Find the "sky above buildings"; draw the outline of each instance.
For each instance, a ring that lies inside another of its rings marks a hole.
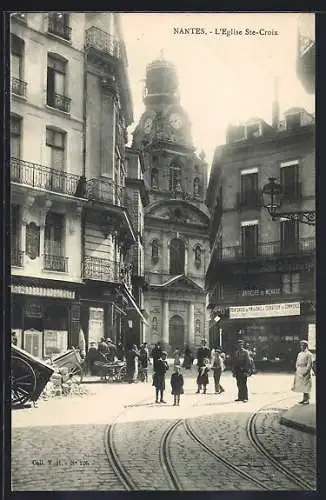
[[[123,33],[127,50],[135,123],[130,128],[131,133],[145,108],[142,99],[146,65],[159,57],[162,49],[165,58],[177,66],[181,99],[181,104],[187,112],[192,123],[192,134],[195,147],[199,150],[203,149],[210,166],[216,146],[225,143],[225,134],[228,123],[235,124],[253,117],[259,117],[270,123],[276,77],[278,82],[278,95],[281,113],[294,106],[304,107],[308,112],[314,112],[314,96],[308,95],[303,88],[296,74],[297,32],[299,17],[298,13],[208,13],[121,13]],[[208,34],[176,34],[174,28],[180,30],[186,28],[199,28]],[[247,34],[246,30],[255,31],[264,30],[259,34]],[[306,14],[313,23],[314,14]]]

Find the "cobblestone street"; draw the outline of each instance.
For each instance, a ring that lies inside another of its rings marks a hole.
[[[219,396],[214,394],[211,379],[207,395],[196,393],[195,374],[185,374],[185,390],[180,407],[174,407],[170,390],[166,391],[166,405],[154,403],[154,392],[150,382],[143,384],[88,384],[89,396],[78,396],[40,401],[38,408],[26,408],[12,411],[12,491],[91,490],[265,490],[296,490],[315,489],[315,436],[280,425],[279,416],[299,400],[300,395],[290,392],[293,374],[257,374],[249,379],[249,400],[247,404],[234,402],[236,395],[235,382],[230,373],[224,373],[223,382],[226,392]]]

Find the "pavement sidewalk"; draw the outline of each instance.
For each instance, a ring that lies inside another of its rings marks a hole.
[[[297,404],[285,411],[280,420],[280,423],[287,426],[315,435],[316,433],[316,403],[307,405],[303,405]]]

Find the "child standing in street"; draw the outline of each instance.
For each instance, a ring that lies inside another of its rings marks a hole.
[[[204,365],[199,368],[197,379],[197,387],[198,385],[197,393],[200,393],[200,391],[203,387],[203,392],[205,395],[206,391],[206,387],[209,383],[209,379],[208,376],[210,368],[209,365],[209,361],[206,357],[203,361]]]
[[[174,406],[179,406],[180,400],[180,394],[184,393],[183,387],[184,383],[183,375],[181,373],[181,369],[179,365],[175,365],[174,370],[174,372],[171,376],[171,381],[172,395],[174,395]]]

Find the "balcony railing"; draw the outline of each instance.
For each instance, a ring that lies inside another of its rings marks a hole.
[[[27,97],[26,96],[27,83],[19,78],[13,77],[11,79],[11,90],[13,94],[23,97]]]
[[[305,238],[286,244],[280,241],[263,243],[259,243],[256,247],[248,248],[244,248],[238,245],[230,246],[219,249],[215,253],[217,260],[226,260],[241,259],[272,256],[288,255],[306,252],[311,252],[315,250],[315,238]]]
[[[14,182],[36,188],[44,189],[48,191],[65,194],[73,196],[78,196],[78,191],[80,186],[81,178],[75,175],[53,169],[40,165],[28,162],[15,158],[11,158],[10,162],[11,174],[11,181]]]
[[[151,188],[151,193],[161,195],[170,199],[179,199],[193,201],[200,201],[201,197],[200,195],[194,195],[190,193],[186,192],[182,190],[181,191],[177,190],[165,190],[157,188]]]
[[[94,49],[102,53],[118,59],[121,58],[122,54],[120,48],[120,44],[117,38],[102,30],[98,28],[93,26],[86,30],[86,42],[85,40],[86,49]]]
[[[68,41],[72,40],[71,39],[71,28],[67,25],[66,25],[64,21],[64,17],[60,18],[55,15],[51,16],[49,16],[48,23],[48,33],[50,33],[58,36]]]
[[[91,200],[121,206],[124,204],[125,192],[125,188],[119,185],[111,179],[91,179],[86,182],[86,197]]]
[[[249,191],[244,191],[237,193],[237,204],[239,209],[259,209],[262,205],[262,200],[260,192],[257,190],[247,190]]]
[[[85,256],[83,263],[83,279],[87,279],[100,281],[107,282],[120,282],[119,263],[106,259],[95,257],[89,256]]]
[[[51,107],[67,113],[71,113],[70,112],[71,99],[65,96],[58,94],[51,94],[53,95],[48,95],[47,100],[47,105]]]
[[[11,265],[17,267],[23,267],[24,265],[24,252],[20,250],[15,249],[11,249]]]
[[[68,272],[68,258],[66,257],[47,254],[45,254],[44,257],[44,270],[47,270],[61,272]]]

